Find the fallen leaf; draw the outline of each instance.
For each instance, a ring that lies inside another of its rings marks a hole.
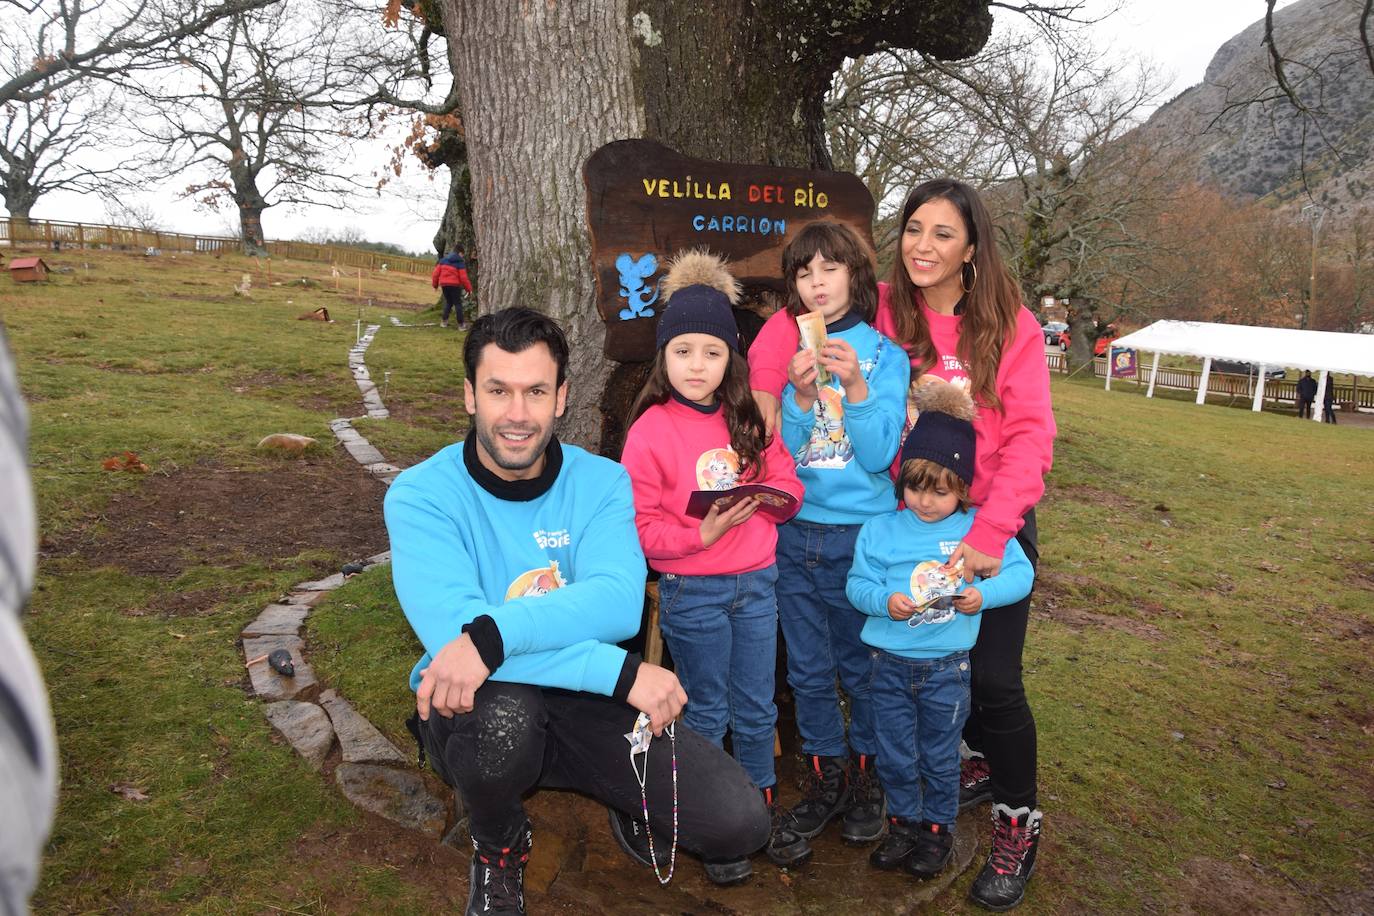
[[[122,782],[113,784],[108,787],[110,791],[130,801],[140,802],[149,800],[149,796],[141,789],[129,783]]]
[[[1287,786],[1286,780],[1279,778],[1265,783],[1270,789],[1280,790],[1285,789]]]

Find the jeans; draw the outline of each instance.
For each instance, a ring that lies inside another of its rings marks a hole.
[[[794,692],[797,722],[804,754],[843,757],[848,749],[855,754],[877,755],[869,691],[873,651],[859,639],[865,616],[851,605],[844,591],[861,525],[827,525],[794,520],[778,527],[777,563],[779,575],[777,590],[778,608],[787,651],[788,682]],[[836,685],[836,674],[850,702],[848,747]]]
[[[455,313],[455,317],[459,324],[463,323],[465,318],[464,311],[464,289],[460,286],[443,285],[441,289],[444,301],[441,318],[442,321],[447,321],[451,310]]]
[[[964,731],[964,740],[972,750],[983,753],[989,766],[993,799],[1014,808],[1037,806],[1037,735],[1035,721],[1026,696],[1023,681],[1022,657],[1029,617],[1030,595],[1019,602],[984,613],[976,643],[970,652],[972,707]],[[1030,510],[1017,538],[1033,567],[1038,566],[1037,531],[1034,510]]]
[[[573,789],[637,818],[642,816],[641,788],[631,765],[625,734],[632,731],[638,711],[609,697],[488,680],[476,691],[473,712],[446,717],[433,712],[427,721],[418,721],[418,738],[437,774],[457,792],[469,814],[471,836],[488,847],[509,846],[526,818],[521,798],[535,788]],[[762,797],[735,761],[679,722],[676,728],[676,768],[680,845],[704,859],[737,859],[759,850],[769,838],[770,819]],[[651,826],[658,836],[672,837],[674,825],[673,755],[667,733],[652,740],[647,762],[646,788]]]
[[[727,728],[731,731],[733,754],[759,789],[775,785],[773,750],[777,711],[774,703],[777,625],[776,566],[771,565],[763,569],[735,575],[692,575],[664,574],[660,580],[660,624],[672,656],[680,682],[689,697],[683,719],[690,728],[720,748]]]
[[[960,781],[960,737],[970,707],[970,668],[968,652],[958,652],[939,658],[913,659],[878,650],[873,665],[872,700],[875,719],[878,723],[876,767],[882,785],[887,794],[888,813],[893,816],[952,826],[958,813]]]

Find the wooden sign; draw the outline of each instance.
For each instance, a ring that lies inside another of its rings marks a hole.
[[[829,220],[847,225],[872,247],[873,198],[866,187],[854,174],[718,162],[689,158],[650,140],[620,140],[602,147],[589,157],[583,168],[597,292],[597,310],[607,325],[604,355],[619,362],[652,360],[657,316],[661,309],[660,286],[668,261],[681,249],[704,248],[725,258],[731,271],[747,290],[763,288],[784,292],[780,258],[787,243],[812,221]]]

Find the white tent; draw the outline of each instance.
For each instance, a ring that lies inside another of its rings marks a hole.
[[[1112,342],[1108,351],[1107,387],[1110,389],[1112,350],[1131,348],[1154,352],[1147,397],[1152,397],[1161,353],[1190,356],[1203,359],[1203,366],[1196,403],[1204,403],[1212,360],[1216,358],[1251,363],[1259,368],[1252,409],[1259,412],[1262,405],[1266,370],[1270,368],[1298,368],[1320,372],[1316,404],[1322,404],[1329,371],[1374,376],[1374,335],[1369,335],[1183,321],[1161,320]],[[1320,418],[1321,410],[1313,411],[1315,420]]]

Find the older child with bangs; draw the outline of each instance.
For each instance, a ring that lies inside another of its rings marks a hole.
[[[661,626],[688,700],[683,720],[691,729],[720,747],[729,728],[734,755],[763,795],[774,816],[766,854],[778,866],[797,866],[811,854],[809,842],[788,827],[776,802],[773,749],[777,712],[774,700],[778,609],[775,595],[777,523],[758,511],[757,497],[746,497],[726,510],[715,504],[703,520],[686,514],[692,491],[731,489],[739,484],[763,484],[800,498],[803,491],[779,437],[768,435],[748,387],[748,372],[731,306],[738,297],[738,285],[719,258],[695,250],[677,257],[664,281],[667,304],[657,326],[658,351],[649,379],[633,407],[622,459],[632,481],[638,533],[649,565],[660,573]],[[748,859],[705,863],[708,877],[717,884],[737,884],[752,873]],[[613,811],[613,829],[633,856],[635,824]]]
[[[909,365],[905,351],[871,327],[878,297],[869,250],[851,230],[833,222],[816,222],[803,229],[782,254],[789,323],[810,312],[823,316],[826,338],[817,355],[810,347],[796,351],[788,364],[780,422],[783,439],[794,458],[806,495],[797,517],[780,528],[777,553],[779,611],[808,777],[802,801],[790,810],[792,825],[804,837],[816,837],[834,817],[842,817],[841,837],[852,844],[875,841],[883,831],[883,795],[872,764],[878,750],[869,698],[870,652],[859,637],[865,619],[846,598],[845,583],[861,525],[874,516],[892,511],[893,499],[887,471],[896,454],[904,421]],[[837,675],[850,704],[848,736],[836,686]]]
[[[951,859],[960,788],[960,735],[970,710],[970,650],[977,639],[983,610],[1011,605],[1030,594],[1034,570],[1015,539],[1007,546],[1000,574],[962,588],[961,569],[950,560],[977,517],[968,496],[975,463],[974,405],[962,387],[931,378],[912,394],[920,413],[902,449],[897,494],[907,508],[875,518],[862,527],[846,591],[855,606],[867,616],[862,641],[875,648],[871,691],[877,730],[879,775],[887,796],[890,829],[886,838],[869,860],[877,869],[902,869],[922,881],[937,876]]]

